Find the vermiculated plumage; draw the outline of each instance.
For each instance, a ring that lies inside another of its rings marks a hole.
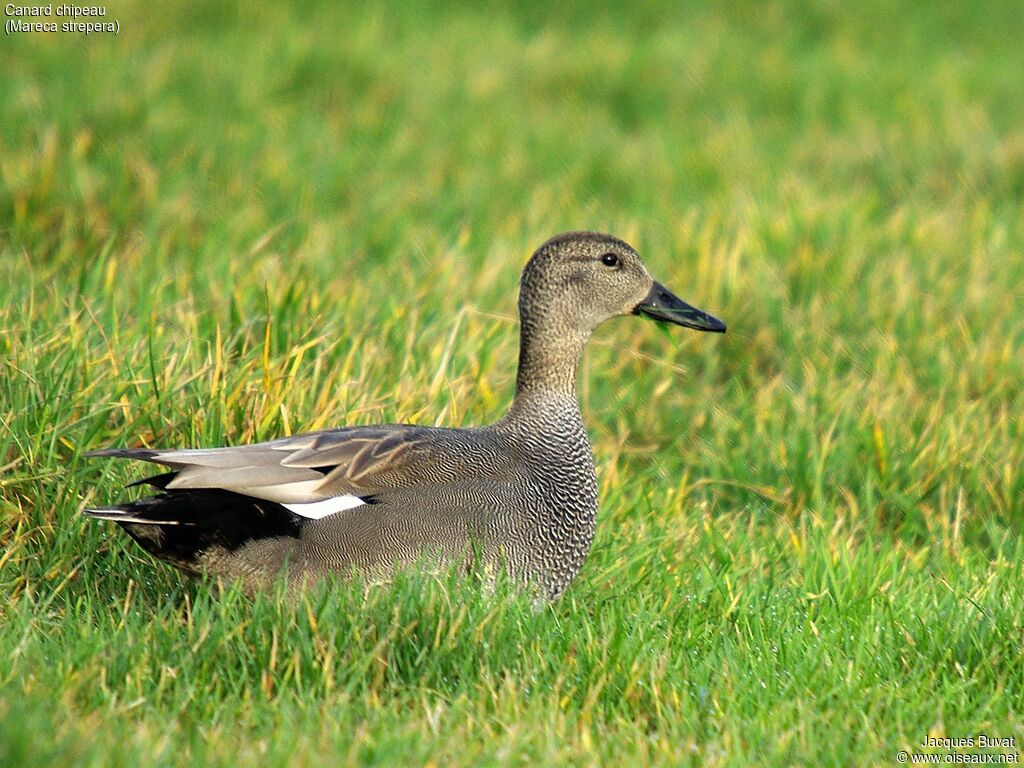
[[[537,250],[524,270],[520,290],[521,346],[515,398],[507,414],[493,425],[462,429],[391,425],[334,429],[240,447],[173,451],[154,449],[107,449],[91,455],[147,460],[172,469],[147,481],[161,489],[157,495],[85,513],[120,523],[145,550],[182,568],[240,579],[250,588],[263,587],[282,571],[297,585],[333,572],[359,571],[384,576],[400,565],[427,559],[505,566],[513,577],[536,584],[551,598],[558,597],[580,570],[593,540],[598,500],[595,466],[575,393],[576,370],[585,344],[595,326],[614,315],[634,313],[703,330],[724,331],[724,324],[680,301],[651,278],[631,247],[611,236],[585,232],[554,237]]]

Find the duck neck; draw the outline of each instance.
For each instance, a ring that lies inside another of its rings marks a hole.
[[[521,330],[519,362],[517,373],[514,406],[538,399],[569,399],[576,402],[576,379],[577,369],[589,334],[575,329],[567,333],[563,327],[556,332],[549,324],[523,322]]]

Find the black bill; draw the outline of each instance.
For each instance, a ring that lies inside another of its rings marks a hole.
[[[684,302],[658,282],[654,282],[650,292],[633,310],[634,314],[643,315],[659,321],[667,322],[702,331],[724,333],[727,327],[722,321]]]

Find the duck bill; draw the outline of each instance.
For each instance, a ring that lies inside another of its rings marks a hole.
[[[633,310],[634,314],[642,315],[663,322],[672,323],[700,331],[722,333],[726,332],[726,325],[720,320],[684,302],[658,282],[654,282],[649,294]]]

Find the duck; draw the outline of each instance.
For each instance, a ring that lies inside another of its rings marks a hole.
[[[621,239],[591,230],[562,233],[545,241],[530,257],[521,274],[518,307],[520,322],[519,358],[512,404],[493,424],[462,428],[396,424],[334,428],[232,447],[177,449],[115,447],[91,451],[86,456],[138,460],[159,465],[166,470],[131,484],[152,486],[154,493],[132,501],[83,509],[85,516],[117,523],[145,552],[186,572],[240,582],[247,591],[266,589],[280,579],[298,588],[334,574],[386,579],[397,570],[424,561],[470,570],[504,568],[514,582],[529,585],[551,601],[559,597],[578,574],[591,548],[599,504],[595,462],[576,393],[577,370],[587,341],[596,327],[615,316],[634,315],[703,332],[724,333],[724,322],[687,303],[652,278],[636,250]]]

